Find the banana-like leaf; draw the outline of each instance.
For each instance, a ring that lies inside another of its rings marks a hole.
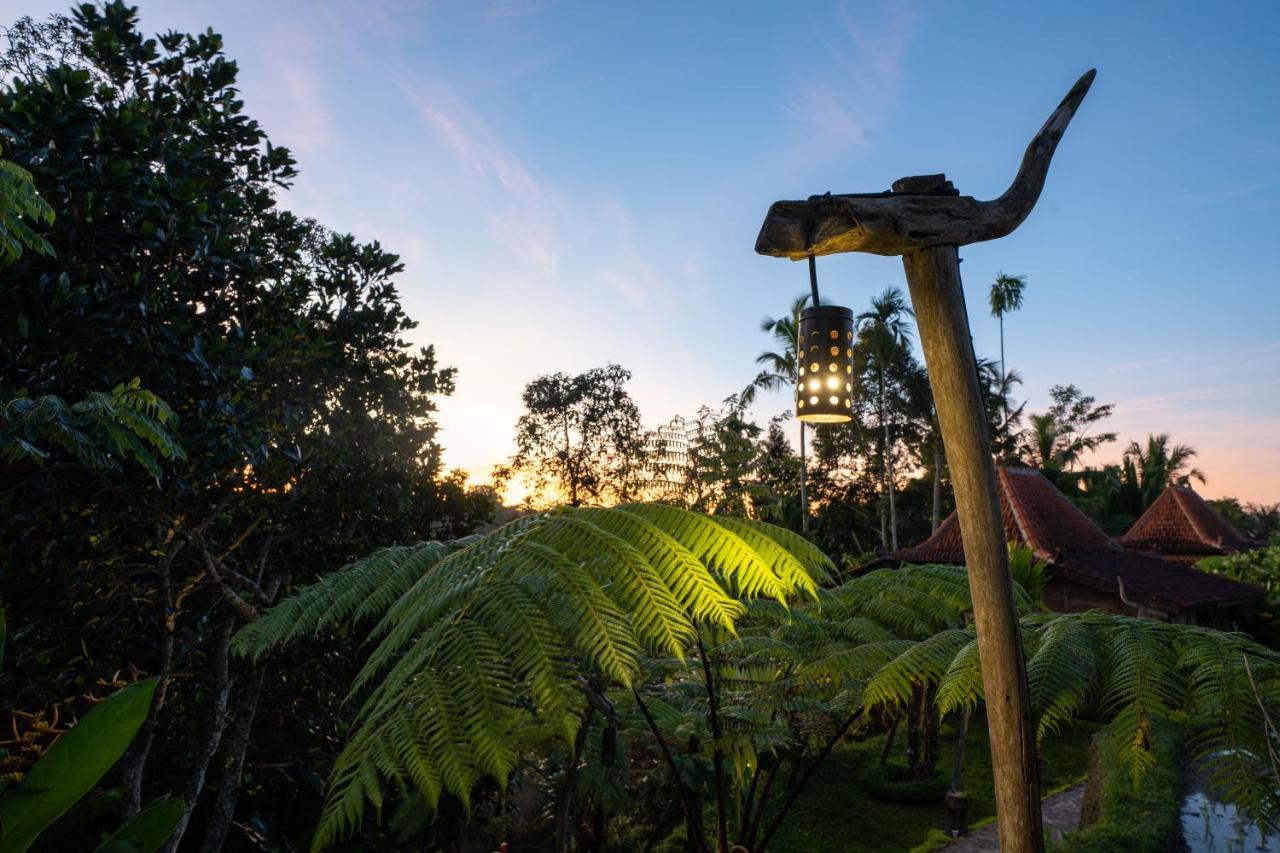
[[[86,798],[60,817],[40,834],[38,849],[50,853],[77,853],[90,847],[98,834],[92,832],[94,823],[109,813],[125,800],[125,788],[117,787],[102,791]]]
[[[146,717],[157,681],[153,678],[129,686],[115,693],[93,709],[59,739],[35,765],[20,784],[7,790],[0,800],[0,853],[21,853],[31,847],[41,832],[80,800],[121,757]]]
[[[114,833],[97,849],[96,853],[107,853],[118,848],[143,853],[153,853],[169,838],[184,813],[183,799],[171,797],[156,802],[141,811]]]

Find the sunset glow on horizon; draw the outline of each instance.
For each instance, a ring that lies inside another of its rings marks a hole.
[[[1058,151],[1038,207],[1015,235],[961,250],[976,353],[998,358],[997,326],[986,305],[986,290],[999,270],[1027,275],[1026,305],[1005,318],[1005,346],[1029,413],[1046,410],[1050,386],[1072,384],[1116,409],[1106,428],[1120,437],[1090,461],[1115,462],[1128,443],[1158,432],[1195,448],[1208,480],[1200,494],[1263,503],[1280,502],[1280,283],[1271,250],[1280,213],[1280,61],[1270,43],[1280,16],[1275,3],[1252,2],[1221,9],[1089,3],[1054,9],[1037,4],[827,3],[800,16],[786,6],[692,5],[676,10],[515,0],[470,4],[319,3],[305,16],[285,4],[156,0],[141,7],[144,30],[217,30],[240,67],[242,98],[275,142],[293,149],[301,174],[281,205],[401,254],[406,268],[398,283],[419,344],[434,344],[441,364],[458,367],[457,393],[439,402],[444,461],[481,483],[510,455],[523,384],[539,374],[620,364],[634,373],[630,388],[648,428],[723,401],[755,376],[754,357],[771,343],[758,327],[808,288],[806,266],[754,254],[755,236],[770,202],[825,192],[879,192],[901,176],[945,171],[962,193],[984,199],[1003,193],[1031,136],[1081,71],[1097,66],[1098,80]],[[817,262],[824,296],[857,312],[888,285],[905,287],[899,259],[842,255]],[[764,394],[752,411],[762,423],[791,405],[790,393]],[[47,2],[9,0],[7,17],[48,15]]]

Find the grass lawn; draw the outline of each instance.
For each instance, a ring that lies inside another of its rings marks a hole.
[[[943,826],[943,807],[896,804],[875,800],[865,793],[860,781],[863,769],[878,762],[884,739],[879,735],[864,742],[842,745],[822,764],[769,849],[775,853],[811,853],[824,850],[854,851],[858,853],[903,853],[924,842],[930,830]],[[962,785],[970,797],[970,825],[995,815],[993,787],[985,718],[975,717],[970,727]],[[1088,760],[1087,748],[1096,728],[1082,724],[1079,728],[1064,727],[1055,735],[1049,735],[1040,748],[1049,771],[1046,792],[1084,777]],[[950,770],[957,733],[953,728],[943,728],[939,768]],[[892,760],[905,763],[898,745],[906,741],[900,731]]]

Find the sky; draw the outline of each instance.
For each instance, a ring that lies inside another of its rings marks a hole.
[[[282,204],[401,254],[406,267],[398,285],[421,342],[459,371],[457,392],[439,405],[445,460],[481,479],[510,453],[523,385],[537,375],[622,363],[647,427],[722,400],[752,379],[756,353],[770,344],[758,327],[808,287],[805,265],[754,254],[754,240],[770,202],[814,194],[884,190],[898,177],[944,171],[963,193],[992,199],[1006,188],[1030,138],[1080,74],[1096,66],[1098,78],[1058,149],[1038,206],[1020,229],[1002,240],[962,248],[962,268],[976,351],[996,358],[999,330],[986,305],[986,290],[999,271],[1027,276],[1025,307],[1004,322],[1008,364],[1022,374],[1028,411],[1044,411],[1051,385],[1072,383],[1116,409],[1107,427],[1121,434],[1094,462],[1115,461],[1129,441],[1160,431],[1196,448],[1206,496],[1280,502],[1280,274],[1276,267],[1280,203],[1280,2],[1108,2],[576,3],[536,0],[288,2],[141,0],[142,27],[150,32],[215,29],[238,64],[246,110],[297,157],[301,173]],[[822,298],[860,310],[887,286],[905,286],[899,259],[844,254],[818,259]],[[0,20],[63,11],[62,3],[0,0]],[[790,394],[778,392],[755,408],[761,421],[790,406]]]

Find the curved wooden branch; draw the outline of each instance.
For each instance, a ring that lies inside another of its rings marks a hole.
[[[1075,84],[1029,144],[1015,179],[1003,195],[991,201],[979,201],[970,196],[961,196],[942,175],[900,179],[887,193],[814,196],[804,201],[779,201],[771,206],[756,242],[757,253],[796,260],[807,256],[857,251],[885,255],[900,255],[913,250],[936,246],[956,246],[999,238],[1012,232],[1029,215],[1041,193],[1053,154],[1066,129],[1093,82],[1096,72],[1090,69]]]

